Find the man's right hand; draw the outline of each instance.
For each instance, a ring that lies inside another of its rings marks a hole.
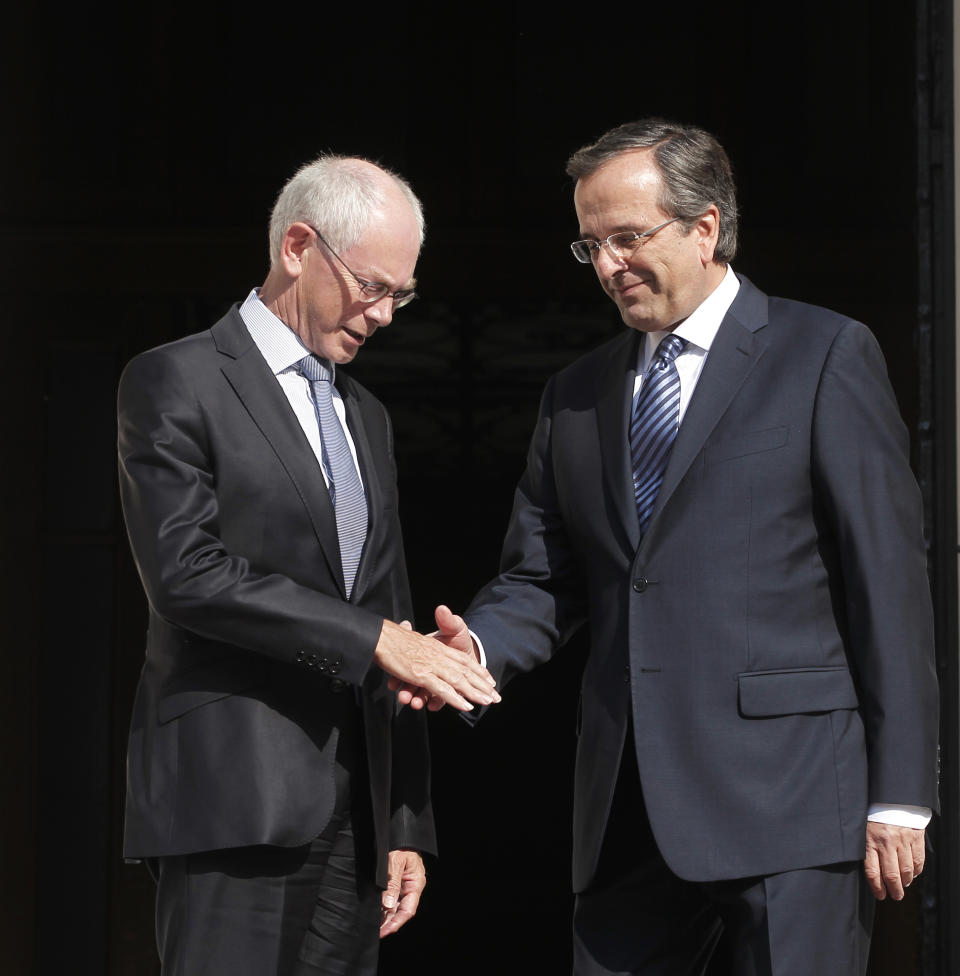
[[[429,702],[432,709],[435,702],[451,705],[461,711],[470,711],[475,704],[486,705],[501,701],[493,679],[487,670],[478,663],[475,655],[444,644],[437,640],[385,620],[374,655],[374,662],[391,677],[390,685],[393,690],[417,690],[421,693],[410,698],[412,707]]]

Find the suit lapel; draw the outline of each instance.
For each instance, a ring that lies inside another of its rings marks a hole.
[[[746,279],[741,277],[741,289],[722,322],[713,342],[677,436],[645,538],[654,531],[661,512],[751,371],[764,352],[765,346],[756,333],[767,324],[767,297]]]
[[[233,310],[213,327],[212,331],[218,350],[225,356],[221,371],[268,442],[291,479],[307,511],[331,575],[345,597],[345,592],[335,515],[329,494],[313,453],[283,391],[254,343],[237,311]]]
[[[632,477],[628,434],[632,401],[633,380],[636,372],[640,334],[632,330],[619,341],[612,344],[606,368],[597,371],[596,384],[598,434],[602,457],[602,468],[607,486],[630,542],[631,548],[636,550],[639,540],[639,529],[632,487]]]

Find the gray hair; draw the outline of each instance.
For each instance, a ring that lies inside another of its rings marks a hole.
[[[425,227],[422,205],[410,186],[402,177],[381,166],[359,158],[325,154],[299,169],[283,187],[273,208],[269,229],[271,267],[279,262],[284,234],[291,224],[302,220],[318,229],[332,248],[338,252],[346,251],[355,245],[367,228],[374,213],[383,206],[386,197],[383,179],[369,167],[374,166],[392,181],[408,201],[416,219],[421,247],[424,239]]]
[[[720,215],[718,240],[714,256],[715,261],[726,263],[732,260],[737,251],[738,219],[735,184],[727,154],[714,136],[702,129],[655,118],[623,124],[608,131],[592,144],[581,147],[568,159],[566,173],[576,180],[589,176],[607,162],[624,153],[640,149],[653,148],[653,156],[660,173],[663,190],[659,205],[666,214],[680,218],[680,222],[688,231],[711,204],[715,204]]]

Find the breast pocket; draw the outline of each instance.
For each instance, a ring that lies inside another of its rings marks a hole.
[[[706,466],[733,459],[775,450],[787,445],[789,431],[786,425],[742,433],[723,439],[707,447],[704,456]]]

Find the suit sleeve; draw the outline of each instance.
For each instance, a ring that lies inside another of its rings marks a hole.
[[[586,614],[586,589],[580,562],[566,531],[553,471],[552,452],[553,413],[556,379],[547,383],[528,453],[526,468],[516,490],[513,508],[501,554],[499,575],[478,593],[465,614],[466,622],[482,641],[488,667],[502,687],[514,674],[527,671],[548,660],[584,621]]]
[[[870,803],[923,805],[937,810],[938,695],[933,652],[933,615],[927,575],[919,490],[909,465],[908,442],[878,344],[866,328],[852,321],[840,331],[826,359],[816,400],[811,461],[818,502],[836,540],[844,591],[833,595],[845,617],[867,737]]]
[[[121,378],[118,397],[118,436],[120,492],[132,550],[150,604],[161,617],[198,635],[291,662],[305,648],[339,663],[339,677],[358,685],[370,666],[384,618],[316,590],[278,572],[259,572],[243,557],[230,550],[221,522],[216,489],[216,469],[211,430],[216,420],[206,416],[195,387],[196,380],[178,358],[158,349],[132,360]]]

